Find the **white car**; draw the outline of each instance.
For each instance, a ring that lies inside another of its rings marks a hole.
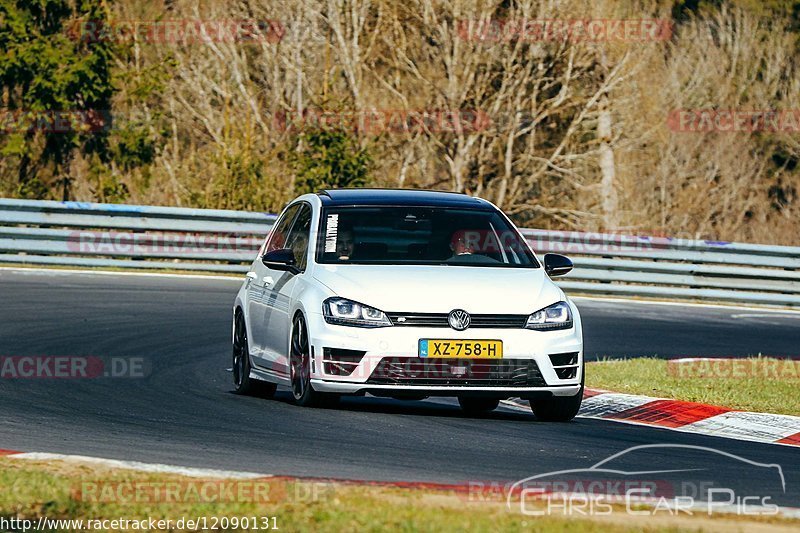
[[[549,278],[567,273],[573,265],[565,256],[546,254],[541,264],[510,220],[491,202],[461,194],[417,190],[341,189],[300,196],[284,209],[261,249],[235,299],[233,314],[233,375],[236,392],[273,395],[277,385],[289,386],[298,405],[333,405],[342,394],[364,394],[409,399],[443,396],[457,397],[464,411],[478,413],[495,409],[501,399],[517,397],[530,400],[532,412],[541,420],[564,421],[574,418],[581,404],[584,378],[582,327],[577,307]]]

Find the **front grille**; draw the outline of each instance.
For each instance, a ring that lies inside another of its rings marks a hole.
[[[367,384],[462,386],[540,387],[547,386],[535,361],[524,359],[481,360],[446,358],[394,358],[388,357],[382,359],[368,380]]]
[[[395,312],[386,314],[395,326],[446,328],[451,326],[449,326],[447,313],[401,313]],[[501,314],[476,314],[471,316],[470,328],[524,328],[529,315]]]

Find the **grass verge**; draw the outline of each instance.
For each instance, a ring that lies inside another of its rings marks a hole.
[[[609,390],[616,392],[654,396],[716,405],[739,410],[795,415],[800,415],[800,396],[797,392],[800,381],[800,361],[758,357],[733,360],[701,361],[680,363],[651,358],[640,358],[621,360],[609,360],[587,363],[586,378],[588,387]]]
[[[171,531],[197,530],[201,528],[177,525],[179,519],[235,517],[241,519],[238,528],[229,520],[227,530],[257,530],[252,527],[242,527],[242,517],[263,518],[283,531],[527,531],[580,532],[621,531],[797,531],[800,521],[777,517],[739,517],[727,515],[674,516],[662,513],[654,516],[629,516],[621,508],[609,515],[597,517],[577,516],[530,517],[506,508],[502,491],[489,496],[484,491],[477,496],[454,491],[305,481],[281,478],[241,481],[204,480],[173,475],[143,473],[64,461],[38,462],[0,457],[0,519],[23,518],[37,522],[39,518],[81,520],[173,520]],[[60,528],[50,527],[49,531],[80,531],[74,525]],[[107,522],[103,530],[125,530]],[[269,484],[269,491],[252,488],[257,484]],[[229,491],[219,490],[222,483],[235,487]],[[225,493],[224,502],[211,502]]]

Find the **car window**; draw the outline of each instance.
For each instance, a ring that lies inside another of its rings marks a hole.
[[[285,248],[289,230],[297,212],[300,208],[300,204],[294,204],[286,210],[272,229],[270,233],[262,254],[263,255],[273,250]]]
[[[399,264],[428,264],[470,266],[538,268],[538,263],[519,232],[497,210],[388,206],[355,206],[351,207],[332,207],[324,210],[321,222],[318,261],[322,263]]]
[[[294,253],[297,266],[300,270],[305,270],[307,259],[308,246],[309,246],[312,212],[311,208],[307,204],[303,204],[287,237],[285,248],[290,248]]]

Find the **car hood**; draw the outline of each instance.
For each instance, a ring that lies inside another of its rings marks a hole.
[[[529,314],[564,298],[563,292],[546,276],[543,269],[458,266],[318,265],[313,276],[338,296],[349,299],[389,312],[407,312],[446,313],[454,309],[463,309],[472,314]]]

